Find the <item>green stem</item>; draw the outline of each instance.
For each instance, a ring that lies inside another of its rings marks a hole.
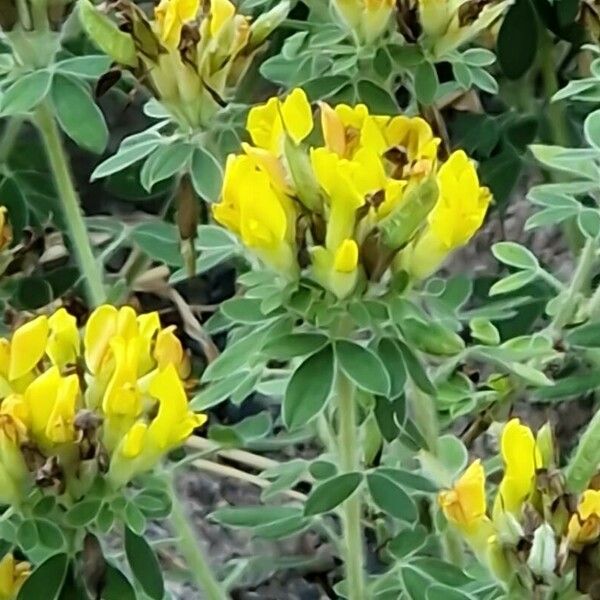
[[[178,495],[177,491],[172,488],[172,510],[170,518],[173,532],[178,537],[177,546],[186,563],[190,574],[193,578],[199,590],[203,592],[206,600],[228,600],[228,596],[214,576],[206,558],[194,535],[194,529],[187,516]]]
[[[574,455],[570,460],[565,470],[566,490],[572,493],[580,493],[584,491],[589,483],[590,479],[594,476],[600,463],[600,410],[594,416],[585,431],[581,437]]]
[[[589,301],[588,306],[588,312],[589,320],[594,320],[600,317],[600,283],[596,288],[592,296]]]
[[[86,227],[83,218],[77,193],[75,188],[66,153],[62,143],[60,133],[51,110],[47,104],[43,103],[38,109],[35,116],[35,122],[40,132],[50,164],[59,197],[62,204],[63,211],[71,243],[71,248],[74,254],[85,282],[87,297],[90,306],[97,306],[106,301],[106,293],[104,288],[101,267],[94,256]]]
[[[553,53],[553,44],[548,34],[546,34],[543,40],[542,51],[542,61],[540,65],[544,87],[545,96],[548,103],[547,114],[553,140],[556,145],[566,146],[569,144],[570,138],[564,106],[562,102],[552,102],[552,98],[559,88],[556,72],[556,65]]]
[[[359,493],[355,493],[343,503],[342,510],[343,542],[345,554],[346,587],[348,600],[362,600],[366,599],[364,564],[364,557],[361,522],[361,502]],[[343,472],[352,472],[360,469],[360,444],[357,439],[358,431],[354,393],[354,386],[342,372],[338,370],[337,379],[337,402],[339,427],[338,442],[340,465]]]
[[[569,323],[576,311],[577,307],[577,297],[585,286],[589,283],[591,272],[595,262],[595,255],[596,247],[595,240],[588,238],[581,252],[578,264],[569,289],[551,323],[550,328],[553,333],[558,333],[563,327]]]
[[[23,125],[23,119],[17,116],[9,119],[4,129],[0,143],[0,166],[6,163],[18,138],[20,132]]]

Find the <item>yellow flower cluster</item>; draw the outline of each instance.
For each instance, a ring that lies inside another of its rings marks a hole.
[[[512,3],[512,0],[502,0],[487,3],[467,2],[463,0],[418,0],[418,13],[424,42],[431,50],[435,56],[442,56],[462,46],[493,25],[504,13]]]
[[[371,115],[364,104],[355,106],[319,104],[321,131],[316,131],[312,108],[303,90],[295,89],[283,101],[276,97],[250,110],[246,127],[254,144],[243,144],[244,155],[230,155],[227,162],[221,201],[212,208],[215,219],[237,235],[265,264],[291,280],[306,268],[310,276],[341,299],[352,293],[362,281],[381,281],[392,271],[404,269],[414,278],[423,278],[434,272],[454,249],[467,243],[482,223],[491,198],[487,188],[480,187],[475,167],[463,151],[455,151],[445,163],[438,160],[437,149],[440,142],[426,122],[419,117]],[[309,137],[323,140],[322,145],[314,146],[306,142]]]
[[[359,43],[369,44],[376,40],[383,32],[386,28],[389,22],[396,3],[395,0],[333,0],[333,7],[350,30],[354,32]]]
[[[253,22],[247,17],[237,13],[234,4],[228,0],[211,0],[205,3],[198,0],[161,0],[154,13],[154,19],[150,20],[133,2],[120,4],[119,15],[126,25],[137,57],[130,61],[144,83],[150,87],[159,101],[165,106],[184,129],[202,128],[208,125],[221,104],[230,100],[238,83],[248,70],[253,58],[263,45],[267,37],[287,15],[289,2],[281,2],[272,10],[264,13]],[[88,32],[110,55],[114,45],[105,42],[95,27],[88,27]],[[112,52],[113,59],[124,60]]]
[[[545,489],[536,482],[538,472],[548,473],[554,459],[549,427],[543,427],[535,437],[531,430],[517,419],[513,419],[504,426],[501,438],[501,454],[504,466],[504,473],[494,500],[491,517],[487,514],[484,467],[479,460],[474,461],[457,481],[451,489],[442,491],[439,496],[439,503],[448,521],[459,530],[480,557],[493,567],[498,565],[499,550],[508,552],[510,548],[515,548],[520,538],[532,533],[525,531],[529,524],[537,520],[531,514],[537,513],[539,523],[549,522],[552,537],[562,542],[561,546],[577,550],[583,545],[597,542],[600,538],[600,491],[591,489],[584,492],[575,511],[570,513],[560,491]],[[503,561],[507,564],[506,556]]]
[[[116,488],[125,484],[134,476],[155,466],[164,454],[182,443],[206,418],[190,411],[183,382],[190,372],[189,361],[172,327],[162,328],[156,312],[137,315],[133,308],[104,305],[93,311],[81,335],[74,317],[61,307],[50,316],[40,316],[16,329],[11,339],[0,339],[0,503],[19,504],[33,484],[53,486],[77,499],[96,476],[105,474],[111,485]]]
[[[14,600],[17,596],[20,589],[24,582],[31,573],[31,567],[29,563],[24,561],[17,561],[11,553],[6,553],[0,561],[0,600]]]

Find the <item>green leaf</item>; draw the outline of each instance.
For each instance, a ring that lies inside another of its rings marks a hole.
[[[318,459],[310,463],[309,472],[314,478],[319,480],[328,479],[335,476],[337,473],[337,467],[335,464],[325,460],[320,460]]]
[[[48,549],[55,551],[63,549],[66,544],[65,538],[61,530],[52,520],[39,518],[34,521],[37,533],[38,544]]]
[[[519,271],[497,281],[489,290],[489,295],[492,296],[509,293],[520,289],[533,281],[537,276],[537,272],[528,270],[526,271]]]
[[[398,106],[396,101],[389,91],[369,80],[360,80],[357,85],[357,91],[359,99],[366,104],[373,113],[380,114],[396,114],[398,111]]]
[[[52,82],[51,95],[56,117],[63,131],[80,147],[100,155],[105,150],[108,142],[109,134],[103,115],[93,100],[87,87],[69,76],[56,74]]]
[[[596,110],[587,116],[584,123],[584,132],[587,142],[596,149],[600,149],[600,110]]]
[[[397,340],[397,344],[400,350],[405,364],[406,370],[411,378],[420,390],[431,395],[435,394],[436,390],[420,360],[407,345]]]
[[[340,340],[335,343],[335,352],[337,360],[342,370],[348,378],[354,382],[360,388],[371,393],[386,396],[390,395],[391,385],[390,378],[384,365],[378,356],[372,351],[353,342],[345,340]]]
[[[190,402],[190,408],[196,411],[205,410],[222,402],[231,396],[242,384],[248,377],[249,371],[244,370],[240,371],[234,371],[230,376],[212,383],[205,388],[201,390],[194,396]]]
[[[373,500],[378,507],[386,513],[400,520],[412,523],[417,520],[417,512],[416,505],[400,484],[380,472],[376,471],[367,475],[367,482],[370,493]]]
[[[147,524],[146,518],[140,509],[132,502],[126,502],[124,513],[124,518],[127,525],[134,533],[141,536],[145,532]]]
[[[85,55],[65,59],[58,62],[55,66],[56,71],[63,74],[78,77],[96,79],[108,70],[111,62],[108,56],[102,55]]]
[[[106,583],[102,593],[102,600],[137,600],[137,596],[131,583],[122,572],[111,564],[106,564]]]
[[[176,226],[157,219],[150,221],[141,223],[131,230],[131,236],[133,240],[149,257],[167,264],[168,265],[179,266],[183,265],[179,244],[179,234]]]
[[[29,112],[37,106],[44,98],[50,90],[52,75],[49,71],[43,70],[38,70],[20,77],[5,91],[0,100],[0,113],[4,116],[15,114],[21,114]]]
[[[521,269],[525,269],[536,270],[539,266],[538,260],[533,253],[518,243],[512,242],[500,242],[492,245],[492,252],[497,259],[503,263]]]
[[[426,600],[475,600],[475,596],[455,588],[441,584],[435,584],[428,587],[426,593]]]
[[[192,181],[194,188],[201,198],[209,202],[217,202],[221,193],[223,174],[222,168],[218,160],[211,154],[203,148],[196,148],[192,156],[191,173]]]
[[[407,375],[402,355],[397,345],[390,338],[384,338],[379,342],[378,353],[380,359],[383,363],[388,373],[390,380],[390,398],[396,398],[403,393]]]
[[[240,528],[252,528],[267,525],[301,515],[302,513],[301,509],[293,506],[251,506],[249,507],[231,507],[219,508],[210,514],[210,519],[222,525]]]
[[[490,66],[497,60],[495,54],[489,50],[482,48],[471,48],[462,53],[462,59],[466,65],[481,67]]]
[[[414,83],[415,93],[419,101],[425,105],[431,105],[435,99],[437,93],[439,82],[436,70],[433,64],[429,62],[421,62],[414,71]]]
[[[492,345],[498,345],[500,342],[500,335],[498,329],[488,319],[481,317],[475,317],[470,320],[469,325],[472,337],[480,341],[485,344]]]
[[[283,422],[288,429],[296,429],[308,423],[324,409],[332,391],[334,375],[334,357],[332,345],[328,345],[308,357],[294,372],[287,387],[283,403],[282,412]]]
[[[31,519],[25,519],[19,526],[17,530],[17,541],[20,547],[26,552],[31,550],[38,544],[38,532],[35,524],[35,520]]]
[[[555,400],[578,396],[600,388],[600,370],[588,373],[577,373],[576,375],[565,377],[554,382],[554,385],[545,387],[535,390],[535,400],[542,401]]]
[[[566,339],[569,344],[576,346],[587,348],[600,348],[600,322],[594,322],[590,323],[587,323],[571,330],[567,333]]]
[[[467,575],[462,569],[452,564],[433,557],[416,557],[411,562],[411,566],[415,567],[424,572],[437,582],[443,584],[455,587],[463,586],[471,582],[472,578]]]
[[[400,572],[404,589],[407,595],[410,600],[426,600],[426,591],[431,582],[431,580],[420,571],[411,567],[410,564],[406,566],[402,566]]]
[[[362,475],[359,473],[352,472],[342,474],[324,481],[316,486],[311,492],[305,504],[304,513],[306,517],[331,511],[344,501],[355,492],[362,480]]]
[[[509,9],[502,23],[498,36],[497,45],[498,61],[505,75],[510,79],[518,79],[524,75],[534,63],[537,54],[538,44],[538,28],[536,14],[530,0],[517,0]],[[532,25],[528,27],[524,27],[525,22]]]
[[[269,318],[261,310],[261,303],[260,299],[246,298],[233,298],[222,303],[220,309],[227,318],[237,323],[250,324],[254,324],[262,322]]]
[[[261,351],[268,357],[280,361],[285,361],[292,358],[300,356],[306,356],[319,350],[327,344],[328,339],[325,335],[314,333],[291,333],[268,340]]]
[[[188,144],[179,142],[172,144],[159,146],[146,160],[140,172],[140,180],[145,190],[150,192],[155,184],[165,180],[184,170],[192,152],[192,147]]]
[[[90,182],[107,176],[122,170],[135,163],[141,160],[155,150],[160,143],[160,138],[150,138],[136,144],[123,146],[123,143],[116,154],[99,164],[92,173],[90,177]]]
[[[66,576],[69,559],[66,554],[55,554],[36,567],[30,576],[26,579],[17,596],[17,600],[31,600],[36,599],[55,600],[60,592]]]
[[[401,560],[416,552],[425,545],[427,538],[427,531],[422,525],[418,525],[413,529],[407,528],[402,531],[389,542],[387,546],[388,550],[393,554],[395,558]]]
[[[597,209],[586,207],[581,210],[577,217],[577,221],[579,228],[583,235],[593,239],[597,238],[600,234],[600,213]]]
[[[385,476],[393,480],[402,487],[411,489],[416,491],[428,493],[436,493],[440,490],[433,481],[422,475],[404,469],[387,467],[378,467],[376,472]]]
[[[164,584],[160,565],[152,549],[144,538],[136,534],[126,526],[125,531],[125,550],[128,562],[133,574],[145,593],[153,600],[162,600],[164,595]]]
[[[76,528],[86,526],[95,519],[99,512],[102,504],[101,499],[91,499],[89,500],[84,500],[77,503],[69,509],[65,516],[65,522],[69,525]]]
[[[401,328],[408,341],[421,350],[429,354],[448,356],[452,356],[461,352],[465,347],[464,342],[459,335],[439,323],[431,321],[427,322],[416,318],[408,317],[401,320]]]

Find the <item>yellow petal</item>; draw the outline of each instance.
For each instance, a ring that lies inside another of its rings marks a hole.
[[[346,150],[346,135],[344,125],[338,114],[326,102],[319,102],[321,118],[321,124],[325,145],[327,149],[339,155],[337,156],[344,157]]]
[[[151,423],[148,429],[148,441],[161,451],[167,451],[182,443],[192,432],[195,428],[206,422],[206,416],[202,414],[194,414],[189,409],[186,395],[181,381],[173,365],[169,365],[156,375],[150,385],[150,394],[159,401],[158,413]]]
[[[28,405],[31,418],[31,428],[33,435],[39,438],[44,438],[46,427],[54,406],[55,400],[62,380],[59,369],[54,366],[43,373],[32,382],[27,388],[24,395],[25,400]]]
[[[501,438],[501,452],[504,463],[504,476],[500,484],[494,511],[501,509],[508,512],[514,513],[519,511],[523,503],[532,492],[534,487],[536,470],[541,464],[541,457],[537,448],[534,436],[530,428],[521,424],[519,419],[513,419],[504,426]]]
[[[96,374],[102,363],[109,348],[109,341],[115,334],[117,330],[117,321],[118,311],[113,305],[103,305],[95,309],[90,316],[87,322],[84,335],[85,357],[86,363],[89,370],[92,374]]]
[[[71,375],[62,379],[59,386],[54,404],[50,413],[46,427],[45,434],[47,438],[50,442],[59,444],[74,440],[75,435],[74,426],[74,421],[76,410],[76,405],[79,394],[79,383],[77,375]]]
[[[231,19],[235,13],[235,6],[228,0],[211,0],[211,12],[210,33],[213,38],[217,37],[223,28]]]
[[[485,517],[486,509],[485,486],[485,472],[480,460],[475,460],[467,469],[455,484],[452,490],[447,490],[440,493],[439,502],[447,519],[460,528],[473,528]]]
[[[355,240],[349,239],[345,239],[335,253],[334,264],[334,269],[339,272],[346,273],[350,273],[356,269],[358,262],[358,254],[359,256],[358,246]]]
[[[187,358],[180,341],[174,333],[176,326],[170,326],[159,332],[154,350],[154,354],[159,370],[163,369],[170,364],[175,365],[181,377],[182,373],[180,369],[187,370],[186,359]]]
[[[311,107],[305,92],[300,88],[296,88],[288,95],[281,105],[281,113],[286,132],[297,145],[308,136],[312,130],[313,126],[313,119]]]
[[[278,98],[272,97],[265,104],[254,107],[249,111],[246,128],[249,133],[254,144],[259,147],[269,151],[278,156],[281,154],[283,138],[283,125],[280,114],[280,102]]]
[[[49,332],[48,319],[46,316],[40,316],[35,319],[23,325],[16,330],[12,337],[9,370],[8,376],[11,381],[19,378],[34,369],[34,368],[44,355]]]
[[[54,364],[61,368],[70,363],[75,363],[80,351],[80,339],[76,319],[63,308],[61,308],[54,313],[48,320],[50,331],[46,352]]]
[[[261,169],[268,174],[274,187],[278,190],[284,193],[290,193],[293,191],[287,181],[287,175],[286,170],[279,157],[266,150],[252,146],[246,143],[242,143],[242,148],[246,154],[254,161],[255,166]]]
[[[449,251],[466,244],[482,224],[491,198],[486,188],[480,188],[476,171],[474,165],[463,151],[455,151],[438,171],[438,183],[440,191],[440,196],[438,202],[430,214],[429,219],[430,226]]]
[[[124,458],[133,459],[140,455],[144,447],[146,435],[148,428],[146,424],[140,421],[138,421],[130,428],[125,437],[121,446],[121,453]]]
[[[23,424],[27,430],[31,424],[31,410],[23,395],[19,394],[11,394],[2,400],[0,407],[0,414],[7,414],[11,416],[13,420],[18,421]]]

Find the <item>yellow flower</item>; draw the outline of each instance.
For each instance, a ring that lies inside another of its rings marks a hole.
[[[44,448],[48,448],[54,445],[73,441],[75,437],[74,423],[75,415],[80,394],[79,381],[77,375],[61,376],[57,367],[51,367],[32,382],[27,388],[24,395],[31,421],[31,434],[37,443]]]
[[[211,17],[210,24],[210,33],[212,37],[216,38],[229,21],[232,19],[235,13],[235,6],[228,0],[211,0],[210,7],[210,13]]]
[[[48,317],[44,316],[40,316],[21,326],[14,333],[10,345],[10,355],[8,373],[8,377],[11,382],[31,372],[42,358],[45,352],[49,331]]]
[[[149,395],[158,402],[158,410],[155,417],[148,423],[142,420],[135,422],[123,437],[119,446],[114,453],[109,472],[109,480],[116,486],[123,485],[137,474],[151,469],[164,454],[182,444],[195,429],[206,422],[206,415],[192,412],[189,408],[184,388],[174,366],[170,364],[153,377],[149,387]]]
[[[449,254],[457,248],[467,243],[481,226],[491,200],[489,189],[480,186],[474,165],[463,151],[455,151],[440,168],[438,174],[439,198],[429,216],[427,228],[413,246],[408,269],[413,276],[419,279],[426,277],[436,270]]]
[[[287,133],[294,143],[298,144],[306,138],[312,130],[313,124],[312,109],[304,91],[300,88],[295,88],[286,98],[283,102],[277,97],[270,98],[265,104],[253,107],[249,112],[246,127],[254,144],[276,156],[281,156],[283,152],[284,133]]]
[[[116,336],[127,342],[139,337],[139,354],[140,375],[152,369],[151,345],[156,333],[160,328],[160,321],[157,312],[148,313],[137,316],[133,307],[125,306],[118,309],[111,305],[101,305],[91,314],[86,325],[84,335],[85,361],[90,372],[95,375],[112,359],[111,340]]]
[[[49,335],[47,343],[46,352],[54,364],[61,369],[67,365],[75,363],[80,351],[80,339],[77,324],[75,317],[69,314],[64,308],[60,308],[48,319],[49,331]]]
[[[512,3],[512,0],[504,0],[475,7],[478,12],[469,19],[462,19],[460,14],[462,3],[445,0],[418,0],[419,19],[423,33],[423,43],[431,49],[435,57],[441,57],[456,49],[475,37],[481,32],[492,26],[503,14]]]
[[[385,30],[389,21],[395,5],[395,0],[333,0],[333,3],[339,15],[346,24],[355,34],[359,42],[369,44],[375,41]]]
[[[333,253],[320,245],[311,249],[311,257],[315,279],[325,288],[330,290],[340,299],[347,297],[355,289],[358,279],[358,246],[355,240],[345,239]]]
[[[568,531],[567,535],[570,542],[574,544],[585,544],[595,542],[600,535],[600,490],[590,490],[585,491],[582,495],[576,513],[572,515],[568,525]]]
[[[256,168],[255,162],[249,156],[229,156],[226,167],[221,201],[213,206],[213,215],[217,221],[241,237],[244,244],[252,250],[269,266],[286,276],[295,276],[297,270],[294,247],[294,230],[296,218],[296,210],[290,199],[272,187],[268,174]]]
[[[439,503],[447,519],[458,528],[463,531],[472,531],[488,520],[486,513],[485,478],[485,472],[480,460],[475,460],[456,482],[451,490],[442,491],[439,495]]]
[[[0,561],[0,600],[14,600],[17,596],[20,589],[24,582],[31,573],[31,567],[29,563],[24,561],[17,561],[11,553],[6,553]]]
[[[12,233],[12,229],[8,220],[7,215],[8,212],[5,206],[0,206],[0,250],[2,250],[9,246],[12,241],[13,237]]]
[[[190,374],[190,364],[189,359],[184,351],[180,341],[174,334],[175,326],[171,326],[161,330],[157,336],[154,351],[154,357],[156,360],[158,369],[163,370],[170,364],[174,365],[177,369],[180,377],[185,380]]]
[[[27,439],[27,430],[21,422],[8,414],[0,414],[0,503],[11,505],[18,505],[26,493],[26,486],[29,476],[29,472],[20,447]]]
[[[181,30],[185,24],[192,21],[196,18],[199,8],[199,0],[161,0],[160,4],[155,9],[155,19],[157,26],[160,39],[169,49],[173,49],[177,48],[180,42]]]
[[[521,424],[519,419],[515,419],[509,421],[504,427],[501,438],[501,452],[504,464],[504,474],[494,504],[494,515],[504,512],[518,515],[523,504],[534,491],[536,470],[542,467],[542,459],[532,432],[530,428]]]

